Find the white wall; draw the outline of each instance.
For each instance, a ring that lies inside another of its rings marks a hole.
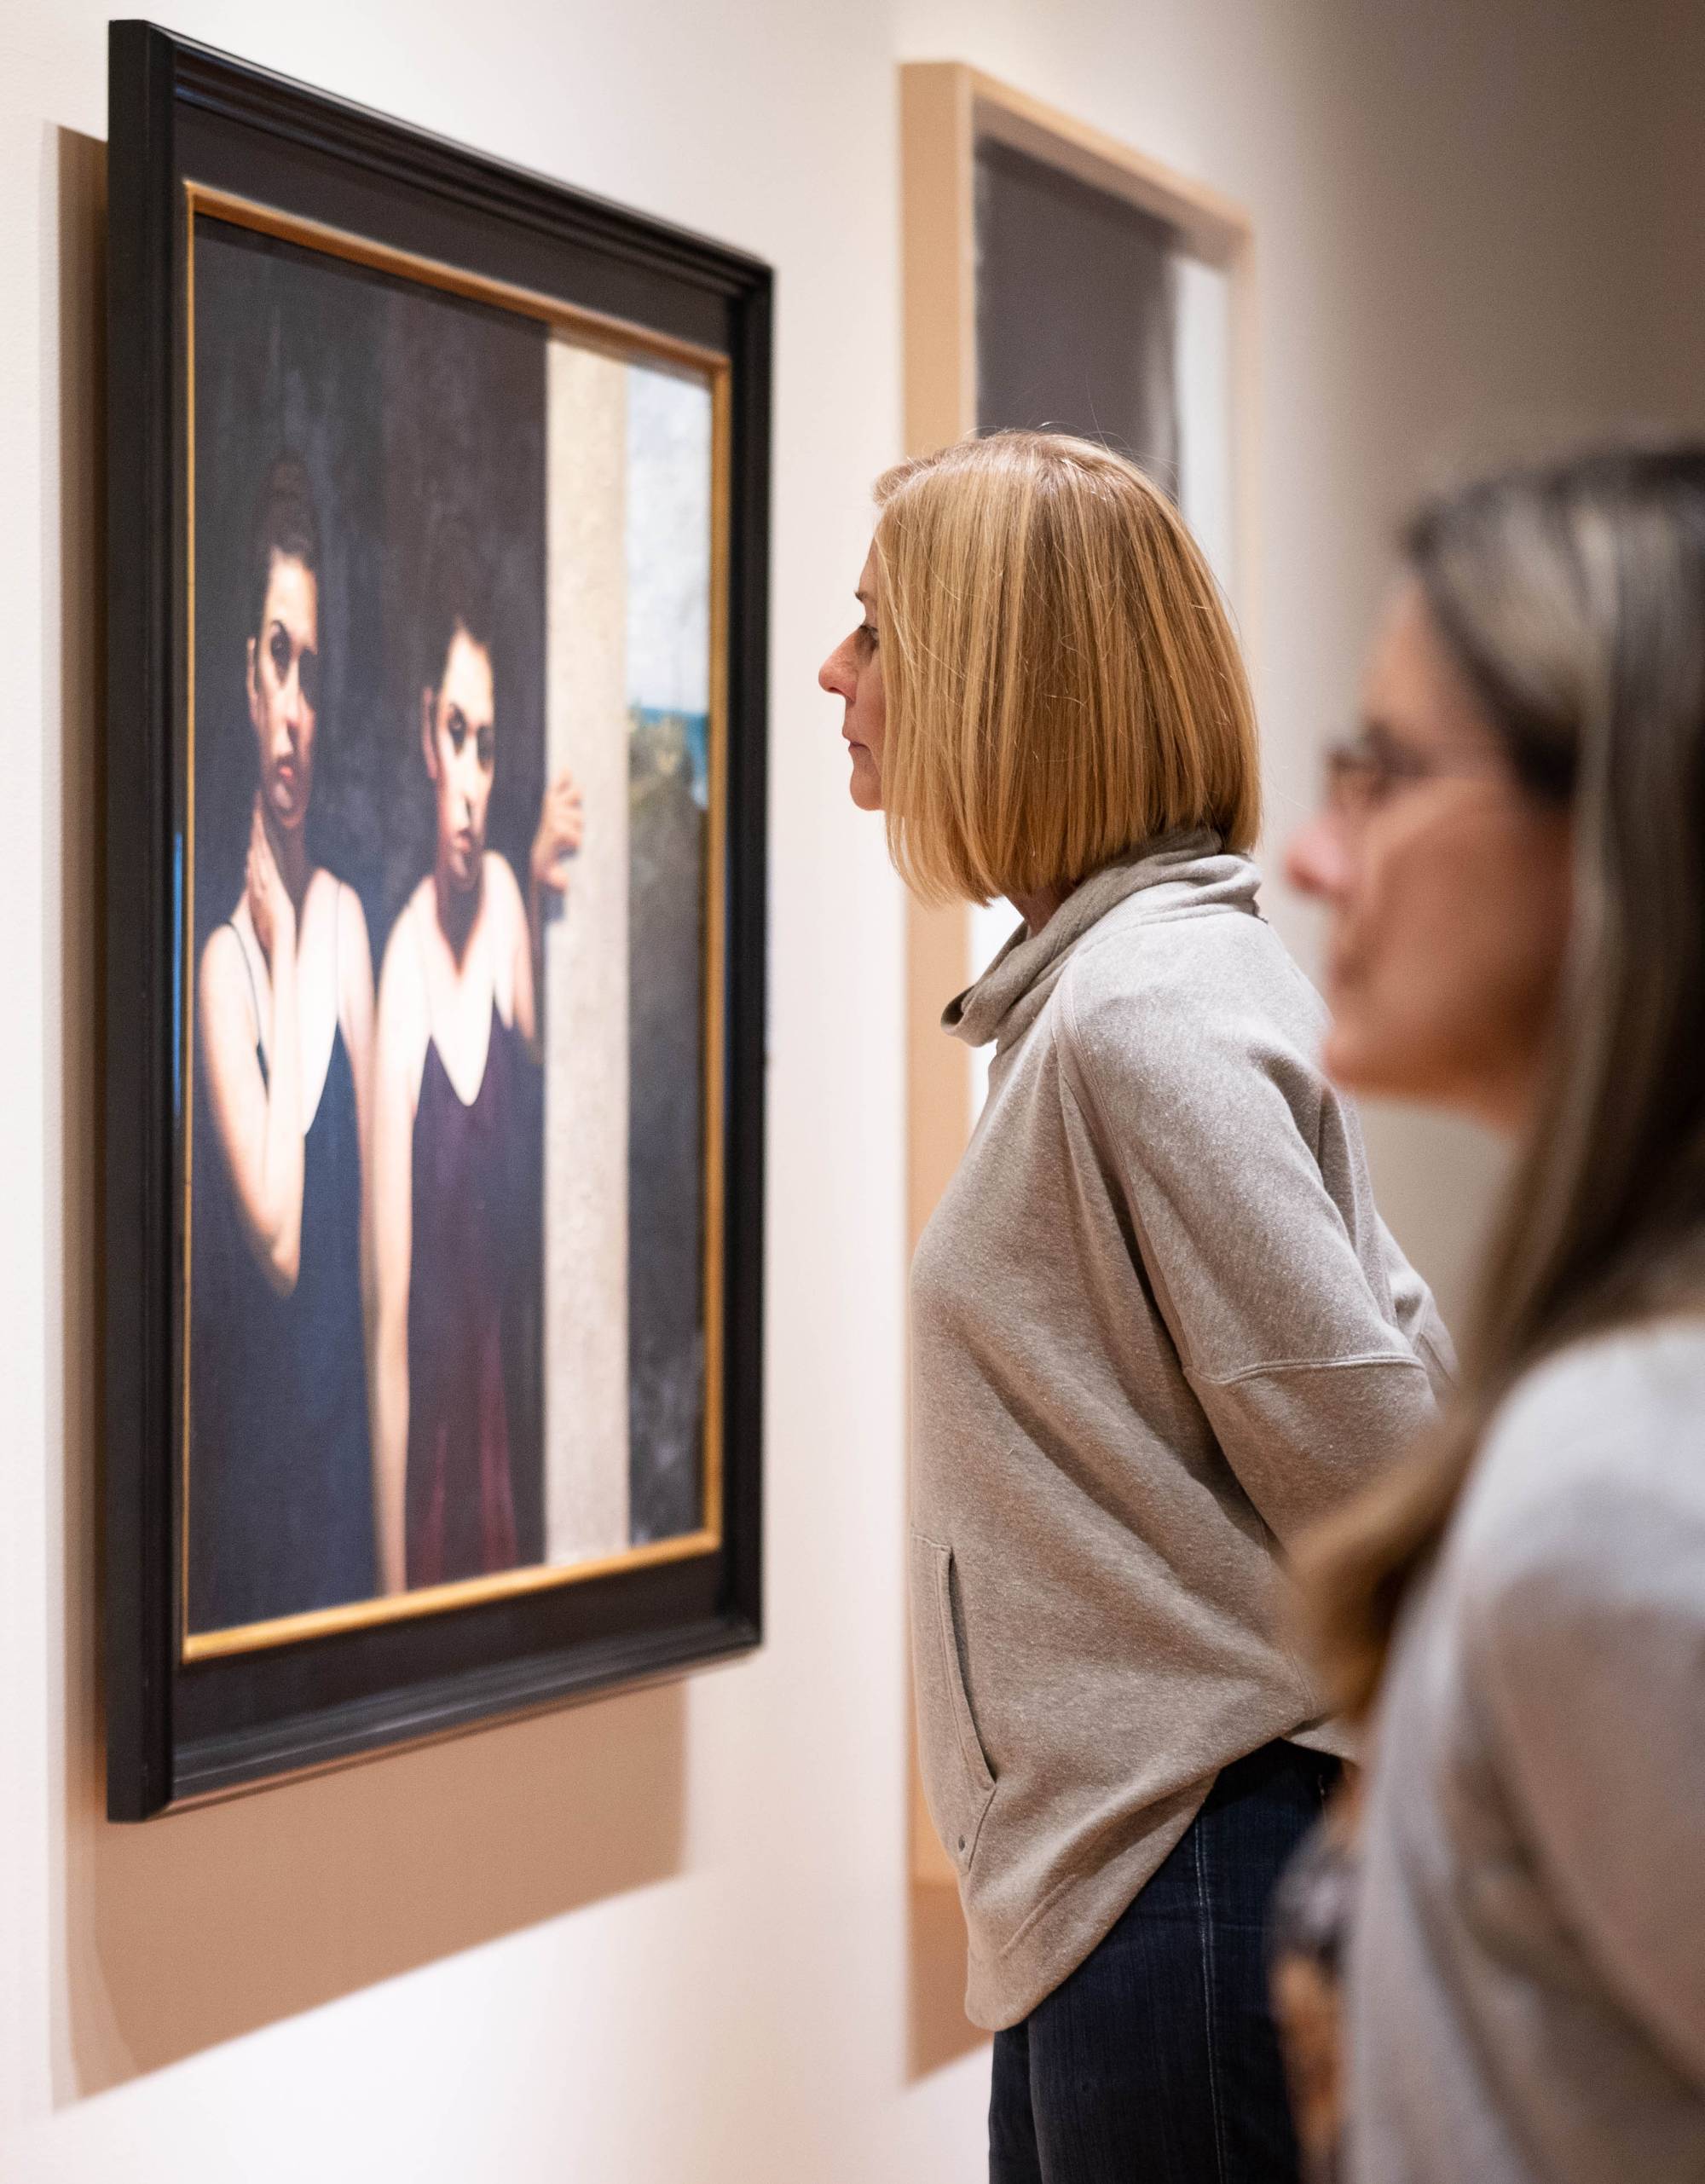
[[[901,907],[876,833],[847,808],[830,708],[812,686],[863,552],[866,480],[897,450],[899,354],[894,60],[968,58],[1242,196],[1257,218],[1263,316],[1263,546],[1252,624],[1279,828],[1303,807],[1312,746],[1345,712],[1390,520],[1428,462],[1488,407],[1583,422],[1678,394],[1689,311],[1645,312],[1661,278],[1697,285],[1679,223],[1626,248],[1662,176],[1624,157],[1650,63],[1619,45],[1615,0],[1442,0],[1349,9],[1331,0],[933,0],[694,1],[491,0],[473,12],[429,0],[170,7],[174,26],[360,101],[748,246],[779,268],[774,616],[769,1647],[750,1664],[136,1831],[101,1822],[93,1632],[99,837],[93,822],[101,679],[100,246],[105,21],[91,0],[0,0],[4,311],[0,316],[3,845],[4,1174],[0,1289],[7,1406],[0,1480],[0,2172],[18,2183],[471,2176],[614,2184],[964,2184],[980,2175],[985,2060],[954,2020],[951,1924],[906,1890],[901,1563]],[[1380,1122],[1381,1186],[1401,1228],[1453,1296],[1483,1189],[1484,1157],[1457,1134]],[[1695,157],[1678,107],[1673,156]],[[1305,950],[1308,922],[1274,906]]]

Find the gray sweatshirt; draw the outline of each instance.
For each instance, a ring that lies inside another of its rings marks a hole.
[[[1400,1635],[1368,1788],[1360,1910],[1350,1962],[1350,2175],[1361,2184],[1697,2184],[1705,2177],[1705,1319],[1663,1324],[1574,1348],[1528,1376],[1494,1421],[1433,1578]]]
[[[933,1820],[957,1868],[970,1941],[968,2014],[989,2029],[1014,2024],[1071,1973],[1111,1927],[1186,1830],[1221,1766],[1277,1737],[1345,1749],[1281,1633],[1286,1545],[1402,1451],[1431,1414],[1450,1352],[1431,1300],[1376,1216],[1355,1116],[1321,1075],[1321,1003],[1256,910],[1257,870],[1202,835],[1123,860],[1088,880],[1034,937],[1021,929],[945,1020],[970,1043],[997,1042],[989,1099],[966,1155],[920,1243],[912,1275],[914,1459],[910,1582],[922,1771]]]

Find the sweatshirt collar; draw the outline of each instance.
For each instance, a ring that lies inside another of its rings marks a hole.
[[[941,1020],[945,1031],[975,1047],[994,1041],[1002,1050],[1024,1034],[1039,1014],[1077,942],[1119,904],[1146,890],[1168,886],[1167,907],[1176,907],[1180,890],[1192,904],[1227,904],[1252,910],[1259,875],[1246,858],[1225,852],[1217,834],[1203,831],[1162,838],[1138,847],[1103,866],[1078,886],[1037,934],[1020,925],[979,979],[947,1005]]]

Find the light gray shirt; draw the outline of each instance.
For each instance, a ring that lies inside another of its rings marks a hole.
[[[1705,2179],[1705,1320],[1673,1320],[1572,1348],[1527,1377],[1495,1418],[1436,1569],[1399,1637],[1370,1780],[1360,1907],[1349,1980],[1350,2171],[1357,2184],[1692,2184]]]
[[[1377,1218],[1355,1115],[1321,1074],[1321,1004],[1255,908],[1256,869],[1201,836],[1117,863],[1085,882],[1037,935],[1021,931],[947,1018],[961,1037],[996,1045],[989,1099],[969,1147],[919,1246],[912,1281],[914,1454],[910,1580],[922,1773],[935,1823],[957,1867],[969,1935],[968,2014],[991,2029],[1016,2023],[1084,1959],[1183,1834],[1221,1766],[1279,1736],[1345,1748],[1285,1638],[1285,1546],[1405,1448],[1431,1413],[1448,1346],[1428,1295]]]

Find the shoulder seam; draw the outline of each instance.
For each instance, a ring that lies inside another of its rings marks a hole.
[[[1263,1361],[1222,1375],[1192,1372],[1191,1378],[1217,1388],[1229,1388],[1258,1378],[1384,1366],[1427,1372],[1424,1361],[1412,1353],[1402,1356],[1389,1350],[1321,1359],[1296,1358]]]

